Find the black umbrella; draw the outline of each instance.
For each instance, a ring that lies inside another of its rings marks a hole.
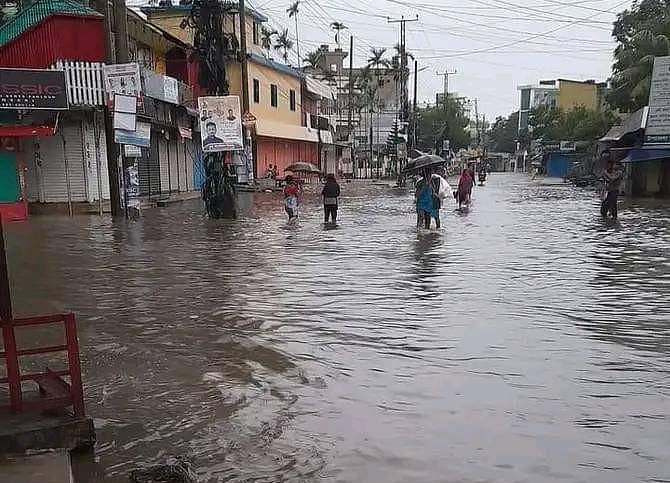
[[[446,163],[446,160],[439,156],[431,154],[427,154],[418,157],[409,161],[405,167],[405,170],[409,172],[414,172],[419,171],[425,168],[442,165]]]
[[[285,168],[285,171],[298,172],[313,173],[317,173],[321,171],[314,165],[310,163],[306,162],[297,162]]]

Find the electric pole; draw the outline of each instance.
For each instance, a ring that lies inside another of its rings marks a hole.
[[[353,56],[354,38],[352,34],[350,37],[349,66],[349,88],[348,131],[348,135],[351,136],[351,152],[352,172],[352,176],[356,177],[355,154],[354,144],[355,142],[355,134],[352,135],[353,101]]]
[[[479,147],[480,143],[480,131],[479,126],[478,105],[478,100],[476,97],[474,101],[475,111],[475,121],[476,135],[477,147]]]
[[[443,98],[443,102],[444,110],[447,111],[448,102],[449,84],[449,76],[457,73],[456,69],[451,71],[447,70],[441,73],[436,71],[436,75],[440,75],[444,77]]]
[[[400,110],[401,114],[400,119],[402,121],[407,121],[408,109],[408,91],[407,87],[408,73],[407,63],[406,40],[406,22],[418,22],[418,14],[414,17],[416,18],[406,19],[402,15],[401,19],[392,19],[387,16],[387,23],[400,23],[400,57],[401,79]]]

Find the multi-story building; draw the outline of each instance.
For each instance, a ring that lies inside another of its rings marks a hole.
[[[519,121],[519,132],[527,131],[530,112],[540,106],[546,106],[550,108],[557,108],[568,111],[580,106],[594,110],[602,107],[605,93],[607,88],[607,83],[603,82],[599,83],[594,80],[579,81],[563,79],[555,80],[541,80],[538,85],[523,85],[518,87],[520,94]]]
[[[268,50],[263,47],[261,35],[262,25],[269,19],[253,9],[247,9],[245,19],[248,59],[248,85],[250,112],[256,119],[253,143],[255,173],[262,176],[270,165],[276,166],[282,175],[287,166],[298,161],[309,162],[322,167],[322,155],[319,145],[329,138],[327,126],[312,125],[310,120],[305,77],[302,71],[272,59]],[[190,45],[193,41],[194,31],[188,26],[182,28],[183,22],[190,12],[190,6],[169,5],[141,8],[149,20]],[[239,45],[240,17],[234,10],[224,16],[224,33],[234,52],[226,58],[226,71],[230,95],[242,96],[242,84],[241,65],[236,54]]]

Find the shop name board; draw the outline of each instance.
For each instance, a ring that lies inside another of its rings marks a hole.
[[[68,104],[64,71],[53,70],[25,69],[12,69],[0,68],[0,109],[31,109],[68,110]]]
[[[670,56],[663,57],[655,57],[652,74],[650,87],[648,119],[645,131],[645,143],[664,143],[670,134]]]

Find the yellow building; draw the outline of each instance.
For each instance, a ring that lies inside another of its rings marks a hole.
[[[588,109],[595,110],[601,108],[601,92],[604,83],[597,83],[592,80],[582,81],[578,81],[563,79],[559,79],[558,82],[559,89],[557,107],[565,111],[569,111],[577,107],[582,106]]]
[[[262,24],[268,20],[265,16],[248,8],[245,17],[248,60],[248,73],[249,111],[257,118],[254,139],[254,156],[257,174],[262,176],[270,165],[276,166],[282,174],[285,167],[295,162],[304,161],[319,165],[319,131],[308,126],[307,112],[314,112],[302,100],[303,73],[292,67],[270,59],[269,53],[262,45]],[[194,31],[189,27],[181,28],[190,11],[190,6],[142,7],[149,20],[189,44],[193,45]],[[226,63],[226,73],[229,86],[229,94],[242,97],[241,64],[232,55]],[[224,16],[224,35],[232,54],[238,49],[240,26],[239,15],[234,13]]]

